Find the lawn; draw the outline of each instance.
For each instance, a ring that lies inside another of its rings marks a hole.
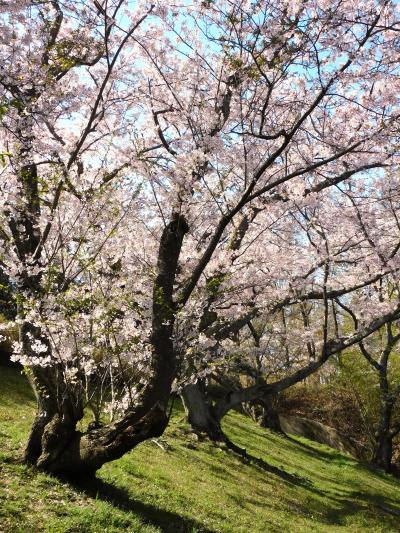
[[[133,532],[252,532],[322,532],[351,531],[387,532],[400,530],[400,480],[371,469],[332,449],[304,439],[280,436],[258,427],[249,419],[237,413],[230,414],[225,421],[225,430],[232,440],[243,447],[256,459],[247,463],[231,452],[204,441],[198,442],[188,430],[180,404],[176,402],[170,426],[161,439],[145,443],[119,460],[104,466],[99,472],[96,480],[87,480],[74,486],[24,466],[19,461],[35,410],[35,400],[24,377],[17,370],[0,367],[0,532],[8,532]]]

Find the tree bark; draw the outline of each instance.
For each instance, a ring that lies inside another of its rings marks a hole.
[[[383,469],[385,472],[390,473],[392,468],[393,439],[389,433],[383,433],[385,434],[378,435],[376,439],[376,448],[374,452],[372,463],[376,466]]]
[[[38,411],[32,429],[24,460],[48,472],[75,477],[93,473],[105,463],[117,459],[143,441],[161,435],[168,424],[167,408],[172,384],[176,371],[176,357],[172,337],[176,310],[173,298],[173,289],[179,256],[184,236],[188,229],[185,219],[181,215],[174,214],[169,224],[165,227],[161,238],[157,263],[158,273],[154,283],[153,296],[153,310],[151,343],[153,351],[152,368],[152,376],[147,385],[143,390],[137,404],[133,406],[115,423],[83,433],[76,431],[76,425],[83,415],[82,403],[78,393],[64,381],[62,370],[55,366],[48,368],[32,368],[31,377],[38,399]]]
[[[280,433],[283,433],[280,423],[279,416],[274,404],[274,399],[276,399],[276,395],[264,394],[260,399],[255,402],[261,408],[261,412],[258,421],[261,427],[267,428]]]
[[[189,424],[196,433],[205,434],[213,441],[220,441],[222,436],[222,432],[219,421],[213,413],[212,406],[206,396],[203,383],[198,383],[186,385],[182,391],[181,396]]]
[[[211,404],[208,400],[204,389],[199,383],[187,385],[182,392],[182,399],[189,422],[196,434],[206,434],[209,439],[215,443],[224,443],[227,448],[240,455],[247,458],[249,457],[245,449],[240,448],[228,438],[221,428],[220,421],[215,414]]]
[[[76,426],[83,416],[83,405],[80,387],[64,382],[63,370],[60,365],[48,367],[31,367],[28,372],[28,376],[37,399],[37,412],[31,430],[25,452],[25,463],[40,466],[46,470],[46,465],[61,455],[70,444],[76,434]]]
[[[381,402],[380,417],[377,430],[375,436],[375,448],[372,460],[372,463],[387,472],[391,472],[393,447],[393,435],[391,432],[391,421],[394,404],[394,400],[387,392],[387,386],[386,371],[380,381],[384,383],[385,389]]]

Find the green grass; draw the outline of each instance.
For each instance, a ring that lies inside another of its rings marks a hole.
[[[230,452],[205,442],[198,442],[188,433],[180,406],[176,407],[170,426],[159,442],[164,450],[154,442],[147,442],[119,460],[105,466],[99,471],[97,481],[78,486],[73,486],[19,464],[17,460],[24,446],[35,409],[35,402],[23,377],[16,370],[0,368],[0,532],[83,532],[224,532],[327,532],[346,531],[391,532],[400,531],[400,484],[398,480],[360,464],[330,448],[299,438],[284,438],[258,427],[248,419],[234,412],[226,418],[225,429],[232,440],[260,460],[249,465]]]

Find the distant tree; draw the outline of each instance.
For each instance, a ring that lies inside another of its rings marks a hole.
[[[370,424],[372,425],[374,440],[372,463],[388,472],[392,470],[393,441],[400,433],[400,334],[397,321],[387,323],[387,324],[368,338],[358,343],[359,350],[370,368],[369,376],[363,376],[367,390],[362,389],[362,379],[357,379],[357,373],[349,377],[355,389],[359,389],[359,395],[363,403],[362,407],[368,412]],[[398,283],[394,286],[381,285],[367,292],[367,304],[364,298],[353,297],[352,301],[346,305],[341,302],[340,306],[352,319],[355,331],[359,327],[360,315],[364,312],[365,306],[394,299],[399,300]],[[368,373],[368,367],[360,366],[364,373]]]
[[[371,296],[379,293],[375,287],[390,285],[397,288],[397,276],[384,275],[399,250],[398,211],[399,206],[398,175],[387,174],[374,181],[374,191],[342,187],[338,196],[325,197],[322,205],[289,211],[290,219],[294,218],[299,227],[292,222],[289,229],[280,218],[280,234],[275,226],[272,234],[265,239],[270,244],[278,234],[281,254],[276,256],[289,287],[298,286],[298,281],[317,271],[317,275],[312,277],[314,289],[309,292],[299,290],[295,297],[284,293],[285,279],[279,280],[279,291],[273,286],[263,286],[262,298],[267,292],[269,306],[257,305],[259,300],[255,297],[248,313],[230,320],[219,320],[216,313],[208,319],[213,324],[204,330],[207,335],[214,336],[214,342],[208,341],[215,354],[214,366],[210,357],[210,379],[222,385],[216,397],[213,393],[214,387],[205,388],[205,381],[189,385],[182,393],[193,429],[224,439],[219,422],[229,409],[237,407],[246,402],[257,404],[264,414],[263,423],[279,430],[278,418],[274,412],[272,400],[276,394],[317,372],[321,375],[321,367],[332,355],[328,342],[357,332],[345,328],[346,320],[342,311],[350,302],[359,302],[361,315],[357,323],[364,325],[399,303],[398,297],[376,299]],[[302,273],[286,270],[285,257],[302,257],[300,264],[304,267],[306,261],[302,253],[305,243],[309,244],[324,267],[324,276],[313,266],[309,265]],[[231,294],[226,287],[220,294],[221,302],[213,295],[213,304],[215,311],[220,306],[228,306],[231,298],[236,299],[236,290]],[[368,282],[354,283],[353,277],[356,270],[369,274]],[[330,221],[335,219],[335,232],[330,232]],[[378,264],[381,274],[370,276]],[[341,349],[333,352],[340,357]],[[251,284],[251,279],[245,278],[247,285]],[[257,295],[257,283],[252,288]],[[271,258],[268,263],[269,268],[274,262]],[[236,287],[241,280],[235,280]],[[201,343],[197,348],[201,353]]]

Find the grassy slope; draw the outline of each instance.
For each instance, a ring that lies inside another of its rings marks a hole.
[[[0,368],[0,532],[110,532],[119,531],[142,532],[252,532],[283,531],[294,532],[319,531],[400,531],[400,481],[374,471],[331,449],[302,439],[286,439],[257,427],[248,419],[236,413],[227,417],[225,428],[231,438],[261,460],[254,464],[245,464],[231,453],[204,442],[196,442],[186,431],[182,412],[177,408],[167,432],[159,441],[166,451],[153,442],[146,443],[121,459],[102,468],[97,483],[87,482],[85,487],[74,487],[15,462],[25,442],[34,411],[34,400],[22,377],[14,370]]]

